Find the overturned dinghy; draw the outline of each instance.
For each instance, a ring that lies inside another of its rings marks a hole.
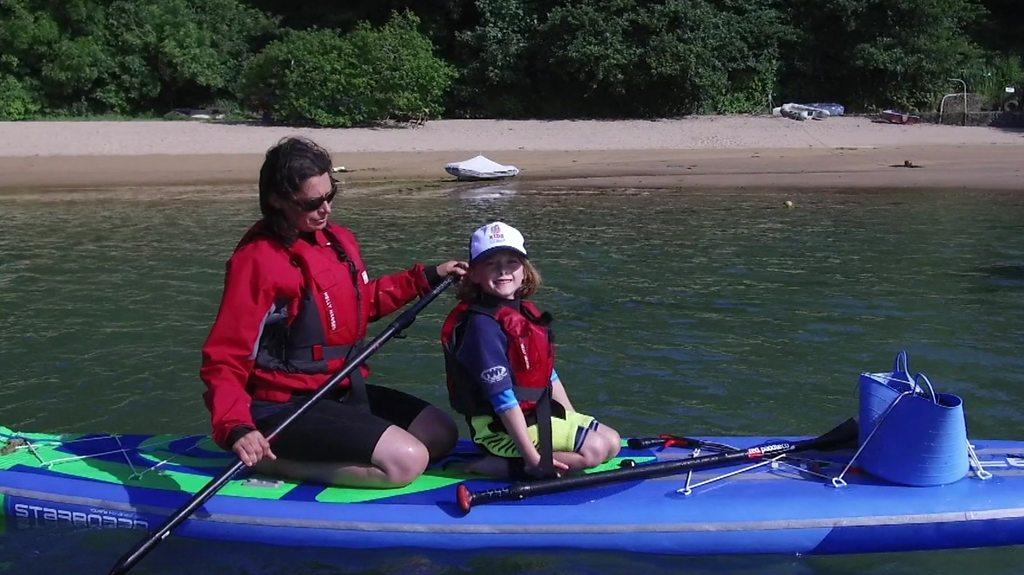
[[[470,159],[447,164],[445,170],[461,181],[486,180],[506,178],[515,176],[520,172],[516,166],[498,164],[482,155],[478,155]]]

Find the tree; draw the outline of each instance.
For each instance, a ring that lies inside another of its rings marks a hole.
[[[638,0],[585,0],[577,2],[556,2],[549,7],[523,1],[480,0],[481,24],[463,36],[475,58],[460,83],[466,91],[476,88],[481,96],[476,101],[497,112],[551,116],[657,116],[704,112],[746,112],[764,108],[777,79],[779,37],[786,31],[770,1],[705,0],[645,2]],[[506,94],[513,105],[501,105]]]
[[[131,114],[180,105],[201,105],[219,97],[231,97],[234,82],[256,44],[276,30],[272,20],[235,0],[117,0],[111,3],[92,0],[8,0],[0,6],[4,16],[0,23],[0,54],[4,55],[5,72],[18,81],[24,93],[32,96],[38,108],[48,113],[77,114],[114,112]]]
[[[979,66],[984,55],[967,33],[967,28],[985,14],[975,0],[795,0],[791,4],[790,19],[798,23],[799,32],[784,50],[786,66],[784,76],[790,100],[841,100],[854,109],[879,109],[893,106],[905,109],[933,109],[939,96],[949,88],[948,77],[962,77],[964,71]]]

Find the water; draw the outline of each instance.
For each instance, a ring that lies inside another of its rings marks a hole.
[[[963,396],[971,436],[1024,438],[1024,357],[1024,196],[1011,192],[857,191],[486,191],[462,189],[432,192],[348,193],[336,202],[335,216],[360,236],[371,274],[396,270],[413,262],[462,257],[471,231],[486,220],[501,218],[525,231],[530,252],[545,280],[537,301],[556,315],[560,373],[576,405],[629,434],[819,434],[856,412],[855,387],[859,371],[886,371],[899,348],[909,349],[912,371],[925,370],[939,389]],[[243,187],[68,191],[0,196],[0,423],[22,430],[199,433],[209,430],[197,374],[200,348],[219,302],[224,260],[258,211],[250,190]],[[453,553],[294,550],[171,538],[141,564],[137,573],[217,572],[262,575],[281,573],[677,573],[960,573],[969,569],[1014,574],[1018,548],[814,558],[770,557],[684,558],[593,553]],[[0,539],[0,573],[105,572],[138,533],[10,528]],[[405,340],[392,341],[372,360],[378,380],[446,406],[437,332],[452,300],[445,297],[423,313]]]

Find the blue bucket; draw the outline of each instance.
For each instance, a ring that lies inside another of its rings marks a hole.
[[[905,352],[900,352],[892,374],[862,374],[860,383],[861,447],[859,458],[860,466],[871,474],[895,483],[914,486],[930,486],[948,484],[964,478],[969,470],[966,427],[962,399],[954,394],[935,393],[927,377],[920,373],[905,379],[907,364]],[[918,383],[923,381],[928,392]]]

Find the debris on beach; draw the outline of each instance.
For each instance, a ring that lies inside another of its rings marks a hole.
[[[896,164],[890,165],[890,167],[905,168],[922,168],[923,166],[916,164],[909,160],[904,160],[903,164]]]
[[[919,123],[921,118],[918,116],[895,110],[889,109],[881,112],[879,116],[882,121],[894,124],[907,125],[911,125]]]
[[[834,117],[843,116],[845,113],[845,107],[837,103],[832,102],[828,103],[812,103],[806,104],[806,106],[823,110],[828,112],[830,117]]]
[[[780,116],[800,121],[803,121],[808,119],[821,120],[834,116],[841,116],[845,113],[845,109],[842,105],[834,103],[819,103],[809,104],[787,103],[779,107],[773,108],[772,113],[775,116]]]
[[[772,109],[772,116],[779,116],[793,120],[798,120],[802,122],[805,120],[823,120],[831,115],[826,108],[800,103],[785,103]]]
[[[516,166],[499,164],[481,155],[477,155],[471,159],[450,163],[445,166],[445,171],[454,176],[461,181],[486,180],[514,177],[520,172]]]
[[[217,109],[195,108],[174,108],[163,117],[167,119],[208,120],[220,120],[225,117],[225,113],[221,110]]]

